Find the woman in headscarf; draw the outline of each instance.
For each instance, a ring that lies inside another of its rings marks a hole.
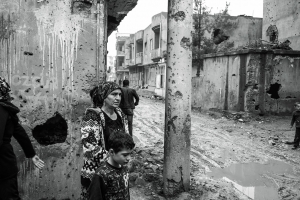
[[[87,190],[90,184],[96,169],[99,168],[101,162],[105,159],[107,155],[106,142],[110,134],[116,130],[122,129],[129,135],[128,127],[128,123],[126,117],[119,107],[121,99],[121,89],[119,85],[113,82],[106,82],[94,88],[90,91],[90,95],[92,99],[93,103],[93,107],[87,109],[81,123],[81,136],[83,148],[83,155],[84,163],[81,172],[81,182],[82,188],[81,199],[87,199],[88,195]]]
[[[18,189],[17,176],[18,170],[16,157],[13,151],[13,146],[10,144],[11,140],[11,136],[15,138],[22,148],[27,158],[31,158],[35,166],[40,169],[44,167],[44,162],[37,156],[29,138],[24,129],[19,123],[19,119],[17,115],[20,111],[15,105],[11,103],[12,98],[10,96],[10,87],[8,83],[0,76],[0,199],[20,200]]]

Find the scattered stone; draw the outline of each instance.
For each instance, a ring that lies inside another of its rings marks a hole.
[[[135,180],[139,177],[139,173],[131,173],[129,176],[129,181],[132,182],[137,181]]]
[[[273,140],[269,140],[268,143],[271,145],[275,145],[276,144]]]
[[[146,185],[146,181],[141,177],[138,177],[135,182],[136,185],[141,186],[145,186]]]

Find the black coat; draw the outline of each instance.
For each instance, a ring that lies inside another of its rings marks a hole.
[[[0,181],[8,179],[13,177],[17,175],[18,171],[17,162],[15,154],[14,154],[12,145],[10,144],[12,135],[16,139],[22,148],[27,158],[31,158],[35,156],[35,152],[30,140],[26,132],[23,127],[19,123],[17,115],[19,109],[15,106],[9,102],[0,102]]]

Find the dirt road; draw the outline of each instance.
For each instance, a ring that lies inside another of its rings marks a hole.
[[[289,130],[290,117],[247,115],[247,113],[224,113],[216,111],[198,112],[192,112],[192,133],[191,137],[192,145],[191,153],[192,167],[192,188],[189,194],[185,194],[189,197],[180,197],[179,199],[242,199],[268,200],[289,199],[298,199],[300,180],[299,176],[300,172],[300,150],[291,150],[291,146],[287,146],[284,142],[288,140],[292,142],[294,135],[294,130]],[[147,99],[142,97],[139,105],[135,111],[133,132],[140,152],[150,148],[149,155],[151,157],[151,151],[155,150],[157,155],[162,157],[163,151],[164,117],[164,101]],[[143,195],[141,187],[134,186],[131,189],[133,199],[163,199],[159,194],[161,188],[159,187],[150,194]],[[162,169],[162,163],[156,164],[160,170],[156,171],[159,174]],[[143,184],[147,188],[147,183]]]

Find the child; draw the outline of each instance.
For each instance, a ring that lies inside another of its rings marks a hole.
[[[129,175],[127,167],[125,166],[128,162],[132,151],[135,145],[133,140],[131,136],[123,131],[119,130],[110,134],[107,144],[107,146],[109,157],[107,161],[102,163],[93,176],[92,181],[90,185],[88,190],[89,196],[89,200],[130,200],[129,187]]]
[[[296,129],[295,134],[294,141],[295,142],[289,143],[294,145],[294,147],[292,149],[294,150],[298,148],[299,147],[300,137],[300,102],[296,102],[295,105],[295,111],[293,113],[291,123],[291,129],[296,121]]]

